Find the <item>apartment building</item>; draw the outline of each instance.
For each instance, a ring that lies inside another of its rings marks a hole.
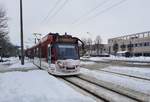
[[[129,52],[131,54],[129,55],[136,56],[150,56],[150,31],[146,31],[148,32],[144,32],[133,34],[128,35],[114,38],[108,39],[108,53],[112,54],[121,53]]]

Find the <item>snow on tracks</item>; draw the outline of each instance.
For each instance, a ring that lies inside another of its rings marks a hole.
[[[121,93],[127,95],[128,97],[132,97],[138,100],[143,101],[149,102],[150,100],[150,81],[140,80],[142,79],[131,78],[126,76],[118,75],[110,73],[102,72],[98,71],[94,71],[82,68],[81,71],[81,73],[84,75],[79,76],[85,79],[98,84],[104,86],[102,87],[106,87],[119,93]]]
[[[122,67],[117,66],[113,67],[110,67],[102,69],[100,70],[113,73],[120,74],[133,77],[139,78],[145,80],[149,80],[150,82],[150,68],[144,68],[130,67]]]
[[[79,87],[84,90],[85,90],[90,93],[97,97],[98,97],[102,100],[110,102],[137,102],[137,101],[131,98],[127,97],[124,95],[122,95],[106,88],[102,87],[99,85],[92,82],[88,81],[83,78],[82,79],[79,75],[79,77],[65,77],[64,80],[66,80],[71,83]],[[86,78],[88,78],[87,76]]]

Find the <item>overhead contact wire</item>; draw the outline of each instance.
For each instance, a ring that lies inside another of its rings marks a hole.
[[[63,4],[58,7],[60,8],[56,9],[58,10],[54,12],[53,15],[52,15],[48,18],[50,18],[50,22],[63,8],[64,6],[65,8],[65,6],[69,0],[65,0]]]
[[[102,6],[104,4],[110,0],[106,0],[100,3],[95,7],[91,9],[81,16],[75,20],[74,20],[72,24],[74,24],[86,16],[87,16],[97,9],[98,8]]]
[[[121,4],[126,1],[128,0],[122,0],[118,2],[107,8],[101,11],[93,16],[88,18],[77,25],[79,25],[85,23],[87,22],[85,21],[89,21],[100,15],[104,13],[117,6]]]
[[[60,2],[60,0],[57,0],[52,9],[50,9],[47,15],[42,21],[41,23],[45,22],[49,17],[55,9]]]

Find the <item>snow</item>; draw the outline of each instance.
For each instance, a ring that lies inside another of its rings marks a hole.
[[[16,63],[13,64],[8,67],[9,68],[38,68],[33,64],[34,63],[28,60],[25,60],[24,66],[23,64],[22,66],[20,62]]]
[[[150,63],[150,57],[133,57],[129,58],[131,57],[126,58],[128,57],[124,57],[118,56],[120,57],[116,56],[112,56],[112,55],[109,57],[93,57],[83,58],[83,57],[80,59],[84,60],[97,61],[103,61],[116,60],[130,61],[134,61],[145,62]]]
[[[103,57],[93,57],[89,58],[89,60],[96,61],[104,61],[104,59],[103,58],[105,57]]]
[[[5,62],[0,62],[0,65],[10,65],[18,62],[19,61],[18,57],[11,57],[9,58],[3,58],[4,61],[7,61]]]
[[[107,57],[82,57],[79,59],[83,60],[92,61],[106,61],[103,59]]]
[[[49,75],[46,71],[38,70],[33,70],[35,71],[23,72],[16,72],[0,73],[0,95],[0,101],[3,102],[93,102],[93,100],[92,99],[77,92],[67,85],[54,77],[54,76]]]
[[[80,66],[87,65],[91,65],[95,64],[95,62],[85,61],[80,61]]]
[[[112,66],[107,68],[102,69],[102,70],[114,72],[121,73],[129,75],[137,76],[140,77],[150,79],[150,68],[145,68],[131,67],[121,67],[117,66],[113,67]]]
[[[35,66],[32,62],[33,61],[25,60],[25,61],[24,65],[21,65],[21,62],[18,60],[12,61],[14,60],[10,61],[11,65],[10,63],[9,66],[6,64],[0,64],[0,72],[4,72],[17,71],[22,71],[35,70],[39,69],[39,68]]]
[[[133,90],[147,94],[149,94],[150,96],[150,81],[149,81],[138,79],[133,78],[125,76],[113,74],[105,72],[101,72],[96,70],[94,71],[95,70],[90,70],[83,68],[81,69],[81,73],[95,78],[99,80],[106,81],[104,82],[109,82],[114,84],[117,85]]]
[[[116,53],[120,54],[128,52],[129,51],[119,51]]]
[[[111,56],[104,59],[107,60],[120,60],[129,61],[133,61],[146,62],[150,62],[150,57],[142,57],[144,56],[138,57],[124,57],[118,56],[120,57],[116,56]]]

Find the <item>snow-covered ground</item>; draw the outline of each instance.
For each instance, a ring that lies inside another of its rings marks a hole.
[[[8,58],[3,58],[4,61],[7,61],[5,62],[0,62],[0,66],[1,64],[4,65],[10,65],[18,62],[19,60],[19,58],[17,57],[12,57]]]
[[[115,56],[112,56],[108,57],[87,57],[89,58],[85,57],[81,57],[82,60],[86,60],[95,61],[104,61],[105,62],[109,60],[118,60],[131,61],[139,61],[146,62],[150,62],[150,57],[130,57],[132,58],[128,57],[119,57]]]
[[[92,65],[96,63],[95,62],[85,61],[80,61],[80,66],[88,65]]]
[[[141,66],[139,67],[134,67],[120,66],[114,65],[109,65],[103,68],[87,68],[89,69],[82,68],[81,71],[82,74],[86,74],[87,75],[103,81],[112,83],[116,85],[116,86],[120,86],[125,88],[137,91],[142,93],[149,94],[150,96],[150,81],[134,78],[126,76],[120,75],[115,74],[106,72],[100,71],[99,70],[109,71],[118,73],[123,74],[130,75],[143,78],[150,79],[150,68],[147,67],[147,68]],[[118,60],[137,61],[150,61],[150,57],[140,57],[128,58],[124,58],[118,57]],[[86,59],[93,61],[97,61],[106,60],[107,58],[107,57],[91,57]],[[110,56],[112,57],[108,57],[108,60],[109,59],[114,59],[117,57]],[[88,64],[89,62],[88,63],[84,62],[87,65],[91,66],[91,64]],[[103,65],[103,63],[98,63],[101,64]],[[141,65],[143,64],[142,62]],[[94,66],[94,63],[93,64]]]
[[[0,64],[0,72],[4,72],[17,71],[23,71],[34,70],[39,69],[31,62],[33,61],[27,60],[26,59],[24,65],[21,65],[21,63],[19,59],[15,59],[14,57],[14,60],[9,60],[11,61],[6,63],[10,63],[12,64],[8,64],[4,63],[6,64],[2,63],[4,64]]]
[[[95,78],[99,80],[106,81],[104,82],[109,82],[114,84],[120,86],[133,90],[147,94],[149,94],[150,96],[150,81],[149,81],[138,79],[133,78],[125,76],[113,74],[105,72],[96,71],[94,70],[90,70],[83,68],[81,69],[81,73]]]
[[[42,70],[36,70],[34,69],[38,69],[31,61],[27,60],[25,60],[25,64],[23,65],[21,65],[20,61],[16,58],[11,58],[9,62],[5,62],[0,64],[0,72],[6,72],[4,73],[0,73],[0,102],[95,102],[95,101],[87,96],[85,96],[71,88],[71,87],[59,80],[53,76],[48,74],[46,71]],[[31,70],[27,72],[21,72],[26,70]],[[9,67],[7,66],[6,68],[6,65],[9,65]]]
[[[93,102],[94,100],[77,92],[70,87],[53,76],[49,75],[46,71],[40,70],[35,70],[33,69],[38,69],[31,61],[27,60],[25,60],[25,65],[22,66],[17,58],[12,58],[9,63],[11,63],[9,67],[5,68],[0,68],[0,72],[5,69],[5,70],[12,71],[19,71],[29,69],[34,71],[22,72],[12,72],[0,73],[0,102],[37,102],[35,101],[42,102]],[[103,81],[112,83],[116,85],[143,93],[150,95],[150,81],[143,80],[129,77],[110,73],[100,71],[96,70],[90,70],[83,68],[81,68],[81,74],[85,74],[87,75]],[[148,68],[129,67],[117,66],[108,66],[106,67],[101,70],[112,71],[131,75],[135,75],[141,77],[150,78],[150,69]],[[85,61],[81,61],[80,65],[82,66],[86,65],[94,65],[95,63],[96,62]],[[100,61],[105,60],[104,57],[90,57],[92,58],[87,58],[93,61]],[[139,58],[143,61],[145,59],[148,61],[150,60],[149,58]],[[0,66],[2,66],[6,65],[1,63]]]
[[[142,57],[144,56],[138,57],[121,57],[111,56],[107,58],[104,59],[116,60],[120,60],[131,61],[139,61],[150,62],[150,57]]]
[[[33,70],[35,71],[23,72],[11,72],[0,74],[0,102],[94,102],[94,100],[93,100],[88,97],[84,96],[81,94],[77,92],[70,87],[54,77],[50,75],[45,71],[39,70]]]
[[[9,66],[8,68],[37,68],[34,64],[33,66],[33,62],[29,60],[25,60],[24,65],[23,64],[22,66],[20,61]]]
[[[121,73],[129,75],[136,76],[148,79],[150,79],[150,68],[145,68],[131,67],[126,67],[112,66],[114,67],[111,66],[110,68],[110,66],[107,68],[101,69],[105,71],[118,72],[116,73]]]
[[[85,60],[94,61],[107,61],[103,58],[107,58],[105,57],[81,57],[81,60]]]

